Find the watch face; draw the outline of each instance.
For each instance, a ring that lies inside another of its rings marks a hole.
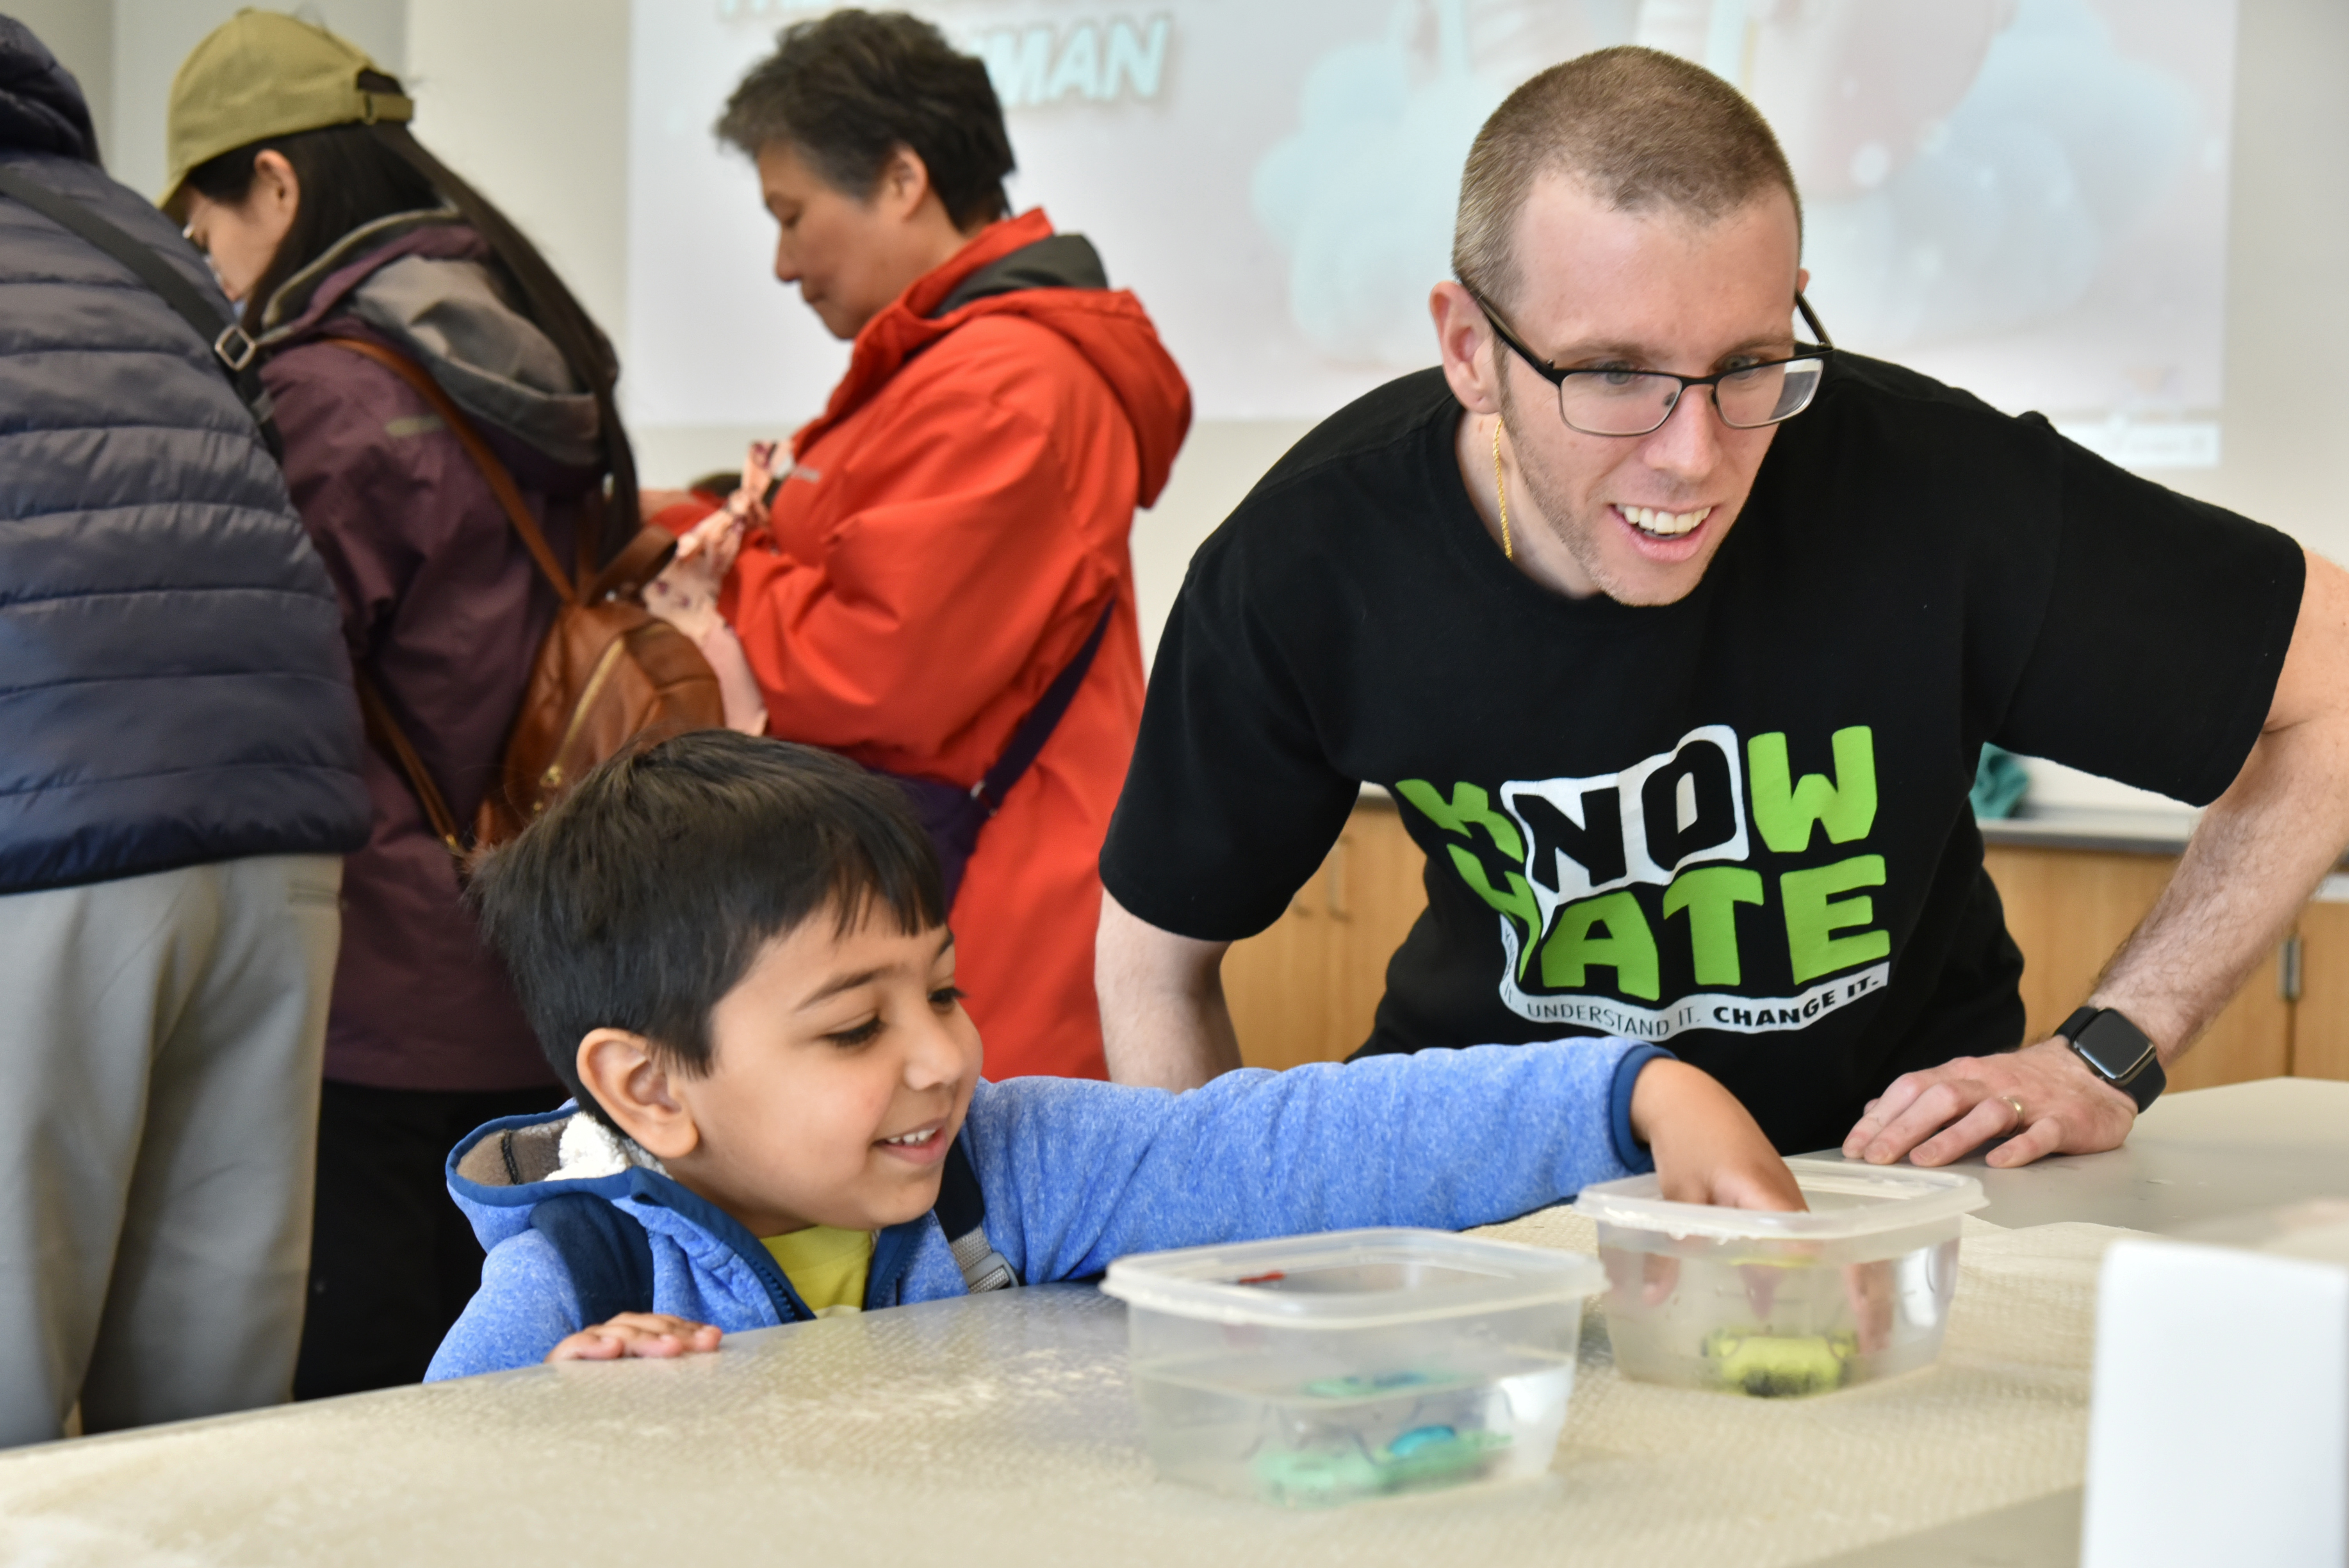
[[[2109,1080],[2116,1084],[2127,1084],[2154,1056],[2150,1039],[2118,1013],[2107,1010],[2097,1015],[2074,1042],[2075,1049]]]

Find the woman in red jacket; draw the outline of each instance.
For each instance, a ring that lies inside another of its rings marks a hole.
[[[1100,849],[1135,738],[1143,689],[1128,536],[1134,510],[1156,498],[1190,421],[1188,387],[1132,294],[1110,291],[1091,244],[1054,232],[1040,210],[1010,218],[1001,181],[1014,163],[986,68],[912,16],[846,11],[790,27],[730,98],[719,134],[753,158],[780,235],[774,269],[854,351],[823,415],[797,432],[784,474],[723,583],[718,607],[739,634],[776,736],[836,748],[877,769],[971,787],[1005,754],[1019,726],[1107,615],[1107,633],[1050,739],[981,832],[954,908],[959,979],[986,1042],[988,1076],[1104,1074],[1092,967]]]

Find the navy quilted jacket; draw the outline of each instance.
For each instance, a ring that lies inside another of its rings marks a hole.
[[[192,328],[118,263],[29,209],[0,197],[0,893],[78,884],[264,853],[345,853],[366,841],[369,811],[358,774],[362,739],[334,591],[246,411]],[[78,200],[147,242],[217,297],[202,261],[153,207],[102,173],[78,86],[20,23],[0,15],[0,164]]]

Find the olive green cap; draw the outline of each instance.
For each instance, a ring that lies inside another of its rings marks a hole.
[[[405,122],[413,118],[413,102],[402,94],[362,91],[357,79],[362,71],[380,72],[366,52],[321,27],[284,14],[247,8],[204,38],[181,66],[171,87],[167,121],[168,180],[158,205],[173,211],[189,171],[213,157],[264,139],[347,123]]]

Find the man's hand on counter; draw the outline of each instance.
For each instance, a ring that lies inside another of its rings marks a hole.
[[[1936,1068],[1901,1075],[1867,1109],[1842,1144],[1844,1156],[1885,1165],[1907,1157],[1919,1166],[1940,1166],[1998,1139],[1985,1159],[1997,1169],[2024,1165],[2049,1154],[2097,1152],[2118,1147],[2126,1139],[2137,1115],[2130,1097],[2098,1079],[2061,1038],[2051,1038],[2011,1053],[1954,1059]]]

